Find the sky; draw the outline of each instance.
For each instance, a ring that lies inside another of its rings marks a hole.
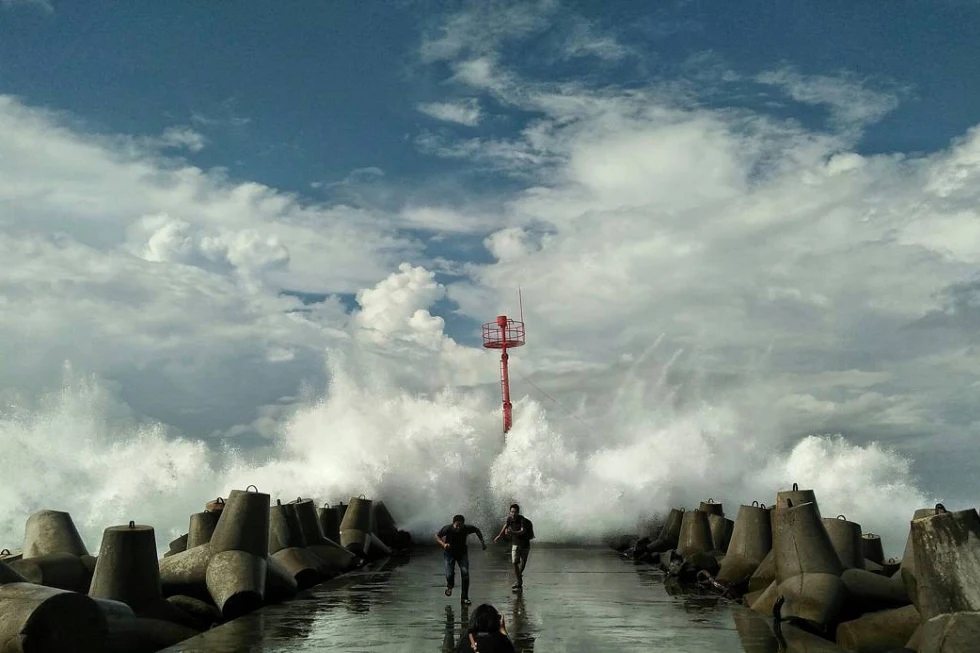
[[[596,2],[177,2],[154,5],[46,0],[0,0],[0,450],[0,539],[19,539],[27,514],[42,507],[69,508],[95,549],[100,528],[141,516],[169,539],[211,494],[253,483],[290,499],[301,492],[330,502],[360,492],[386,497],[410,528],[428,528],[461,505],[491,518],[501,501],[518,498],[549,519],[535,531],[569,536],[614,531],[653,511],[717,496],[736,508],[798,482],[826,497],[825,516],[853,515],[900,554],[912,509],[935,504],[977,506],[977,439],[980,434],[980,55],[980,6],[975,2],[812,3]],[[502,314],[520,318],[520,288],[528,343],[511,355],[515,426],[505,439],[500,431],[498,361],[481,346],[480,325]]]

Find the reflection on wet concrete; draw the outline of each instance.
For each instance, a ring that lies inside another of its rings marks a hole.
[[[534,651],[535,636],[527,611],[527,608],[523,593],[519,593],[514,597],[509,614],[505,615],[507,628],[517,653],[530,653]]]
[[[441,556],[436,548],[417,551],[410,561],[389,561],[383,567],[365,570],[308,590],[289,603],[269,607],[165,650],[169,653],[273,653],[299,651],[392,652],[437,651],[451,653],[465,631],[472,608],[484,602],[492,603],[504,615],[506,626],[517,651],[527,653],[581,653],[597,651],[651,651],[739,653],[775,653],[780,650],[767,619],[708,592],[668,582],[650,566],[635,567],[606,549],[551,548],[536,546],[528,563],[523,593],[512,593],[508,552],[504,547],[470,551],[473,606],[462,606],[458,596],[445,598]]]
[[[762,615],[747,609],[732,611],[733,620],[745,653],[779,653],[779,645],[768,622]]]

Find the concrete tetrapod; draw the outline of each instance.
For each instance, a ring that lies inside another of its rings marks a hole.
[[[323,570],[325,562],[312,551],[304,547],[288,547],[277,551],[270,556],[270,560],[274,560],[282,566],[295,581],[298,590],[303,590],[316,585],[329,577]]]
[[[205,599],[210,599],[206,586],[206,575],[208,564],[212,556],[212,543],[207,543],[163,559],[159,561],[159,571],[163,595],[167,597],[177,595],[182,595]]]
[[[136,649],[136,617],[131,607],[122,602],[104,598],[89,597],[98,607],[105,622],[107,635],[106,648],[110,651],[131,651]]]
[[[658,537],[652,542],[648,544],[646,548],[649,553],[661,553],[665,551],[677,548],[683,521],[684,509],[671,509]]]
[[[189,536],[190,535],[186,533],[173,540],[169,543],[169,548],[168,552],[164,554],[164,557],[168,557],[184,551],[188,548],[187,544]]]
[[[734,522],[726,517],[715,514],[709,514],[708,518],[713,550],[725,553],[728,549],[734,526]]]
[[[212,536],[219,520],[221,512],[215,512],[203,511],[205,512],[195,513],[190,516],[187,538],[186,548],[192,548],[210,542]]]
[[[775,557],[775,553],[771,548],[768,554],[764,558],[750,578],[748,584],[748,592],[764,591],[772,582],[776,581]],[[772,511],[768,511],[771,517]]]
[[[890,577],[897,573],[901,578],[901,560],[897,560],[894,558],[889,558],[882,564],[882,575]]]
[[[264,559],[268,553],[270,509],[270,495],[258,492],[257,487],[255,492],[232,490],[212,535],[210,543],[214,554],[229,551],[242,551]]]
[[[290,600],[295,597],[298,591],[298,585],[294,576],[290,573],[288,569],[278,562],[274,556],[267,559],[267,571],[266,576],[265,599],[267,603],[276,603]]]
[[[30,582],[15,570],[2,561],[0,561],[0,585],[17,582]]]
[[[320,527],[315,505],[311,499],[298,498],[288,504],[292,510],[293,510],[305,545],[318,544],[324,537]]]
[[[747,604],[754,611],[767,616],[771,616],[775,604],[779,597],[779,583],[775,580],[761,592],[754,592],[746,595]]]
[[[371,507],[372,501],[362,497],[352,498],[340,524],[340,545],[359,556],[367,558],[370,542]]]
[[[269,554],[274,554],[283,549],[295,547],[303,547],[306,543],[295,511],[290,505],[284,505],[277,498],[276,505],[270,507],[270,513],[268,547]]]
[[[323,507],[317,509],[317,513],[323,535],[328,539],[334,541],[338,541],[340,537],[339,533],[340,521],[338,509],[325,503]]]
[[[65,590],[86,593],[92,578],[92,571],[83,559],[71,553],[56,552],[28,559],[23,559],[11,562],[9,566],[32,583]]]
[[[27,583],[9,583],[0,586],[0,651],[50,653],[93,653],[105,650],[108,638],[108,629],[101,611],[94,601],[84,594]]]
[[[207,629],[216,623],[220,623],[221,619],[221,613],[215,606],[207,602],[192,597],[181,595],[177,595],[167,598],[168,602],[179,609],[195,621],[198,627],[202,629]],[[269,591],[269,582],[267,577],[267,595]]]
[[[858,614],[865,612],[901,607],[911,603],[900,577],[890,578],[861,569],[845,569],[841,577],[848,594],[847,602],[849,610]]]
[[[823,525],[815,504],[805,503],[801,505],[777,506],[772,516],[773,522],[776,578],[779,585],[778,592],[786,600],[781,613],[786,617],[802,619],[810,622],[821,628],[825,628],[832,624],[843,604],[845,591],[841,576],[843,569],[839,558]]]
[[[67,553],[78,557],[89,554],[77,530],[69,513],[51,510],[41,510],[31,515],[26,522],[23,559],[35,558],[54,553]]]
[[[152,527],[131,522],[126,526],[107,527],[104,531],[98,560],[88,593],[92,597],[124,602],[136,612],[154,601],[163,600],[154,531]]]
[[[882,542],[880,536],[873,533],[866,533],[862,535],[862,554],[865,560],[869,560],[879,565],[884,565],[885,561]]]
[[[225,619],[234,619],[260,608],[264,602],[267,571],[267,562],[265,558],[240,550],[227,550],[214,553],[207,567],[206,580],[208,591]],[[231,505],[232,499],[227,503]]]
[[[271,508],[269,494],[249,491],[250,486],[244,491],[232,490],[229,495],[210,541],[211,557],[207,564],[206,583],[209,594],[226,619],[232,619],[257,609],[264,603],[266,578],[268,573],[269,529]]]
[[[713,498],[710,498],[706,501],[701,501],[698,510],[709,515],[713,514],[721,516],[724,516],[723,504],[714,502]]]
[[[741,592],[749,580],[772,549],[771,512],[754,501],[754,505],[741,505],[733,529],[727,553],[721,564],[721,568],[716,580],[723,585]]]
[[[311,500],[299,500],[290,504],[295,513],[302,533],[305,546],[324,562],[321,569],[326,575],[331,576],[343,573],[356,567],[360,562],[358,556],[348,549],[340,546],[337,542],[327,539],[322,533],[317,516],[315,506]],[[379,541],[374,538],[370,538],[368,546],[368,554],[377,556],[378,552],[386,556],[391,552]]]
[[[862,544],[862,535],[861,526],[855,522],[847,521],[844,515],[838,515],[835,519],[823,517],[822,522],[827,532],[831,542],[840,559],[842,564],[845,569],[851,568],[864,569],[864,558]]]
[[[949,512],[940,504],[935,515],[914,520],[911,525],[911,535],[915,559],[915,571],[919,611],[924,621],[945,613],[980,611],[980,516],[975,509]]]
[[[298,590],[314,586],[327,577],[322,568],[324,563],[318,556],[306,547],[306,541],[294,504],[283,505],[277,498],[276,504],[270,508],[269,547],[269,560],[275,560],[294,581]]]
[[[980,612],[971,611],[939,615],[924,622],[921,631],[918,649],[918,653],[975,653],[980,647]]]
[[[4,548],[5,549],[0,549],[0,562],[5,562],[7,563],[22,559],[22,553],[18,551],[16,552],[12,552],[8,549]]]
[[[307,548],[314,552],[318,558],[322,560],[326,570],[329,575],[334,575],[346,572],[360,567],[365,561],[364,559],[359,557],[349,550],[342,547],[338,544],[329,540],[325,540],[323,544],[312,545]]]
[[[221,497],[217,497],[215,500],[209,501],[205,504],[205,510],[214,514],[215,516],[220,518],[222,512],[225,506],[225,499]]]
[[[913,603],[918,607],[918,601],[916,583],[914,550],[911,532],[911,523],[919,519],[937,514],[937,509],[935,507],[931,508],[916,509],[910,522],[909,533],[904,551],[903,556],[900,562],[901,576],[906,588],[908,594]],[[889,569],[888,565],[885,565],[885,573]]]
[[[808,503],[813,503],[816,511],[818,519],[820,516],[819,505],[817,501],[813,490],[800,490],[797,483],[793,483],[792,490],[786,490],[777,492],[776,502],[773,506],[773,510],[777,510],[788,505],[796,506]]]
[[[713,548],[711,533],[707,513],[698,510],[686,511],[683,516],[677,550],[683,558],[687,558],[697,553],[709,553]]]
[[[867,613],[859,618],[841,623],[838,627],[836,641],[840,647],[859,653],[885,653],[904,646],[919,626],[920,617],[914,605],[908,605],[900,608]]]
[[[153,618],[136,617],[135,645],[131,650],[147,652],[157,651],[177,644],[200,634],[199,630],[176,623]]]

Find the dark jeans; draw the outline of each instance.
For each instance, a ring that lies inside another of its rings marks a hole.
[[[465,552],[460,555],[454,555],[451,551],[444,551],[445,572],[447,587],[452,588],[455,586],[455,566],[459,564],[462,589],[462,598],[467,598],[470,582],[468,552]]]

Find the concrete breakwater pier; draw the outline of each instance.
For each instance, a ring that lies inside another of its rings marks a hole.
[[[980,604],[980,518],[975,509],[949,511],[942,505],[919,509],[911,518],[902,559],[884,559],[882,541],[842,515],[823,516],[813,491],[796,488],[779,492],[773,504],[740,505],[731,520],[723,504],[709,499],[693,509],[677,508],[634,533],[595,548],[534,544],[522,592],[513,592],[508,546],[470,551],[473,606],[489,602],[501,610],[516,650],[543,652],[628,651],[776,651],[941,652],[977,651]],[[409,534],[399,531],[383,503],[356,496],[347,505],[317,508],[310,498],[281,503],[251,488],[208,503],[205,511],[191,516],[187,534],[171,543],[171,550],[158,561],[152,528],[132,523],[106,528],[98,555],[90,556],[67,514],[43,510],[29,518],[21,553],[4,556],[0,569],[0,651],[39,651],[453,651],[462,636],[472,607],[444,594],[442,554],[427,537],[413,546]]]
[[[298,498],[285,504],[252,486],[207,503],[203,512],[190,515],[188,532],[170,543],[170,550],[159,560],[154,528],[133,522],[105,528],[97,557],[90,554],[68,513],[44,509],[28,517],[22,550],[0,552],[0,653],[55,652],[63,653],[154,652],[189,639],[205,631],[269,605],[291,601],[302,590],[362,568],[373,561],[400,555],[412,544],[410,534],[400,531],[383,503],[357,496],[347,504],[317,508],[311,499]]]
[[[943,504],[914,511],[902,559],[884,560],[881,539],[842,515],[823,517],[814,491],[794,487],[777,493],[774,504],[740,505],[734,522],[725,517],[724,506],[709,499],[694,510],[673,509],[664,522],[633,539],[625,538],[613,543],[614,548],[638,564],[648,563],[665,572],[667,584],[691,583],[768,617],[780,650],[843,650],[864,653],[946,653],[980,651],[980,516],[974,508],[950,512]]]

